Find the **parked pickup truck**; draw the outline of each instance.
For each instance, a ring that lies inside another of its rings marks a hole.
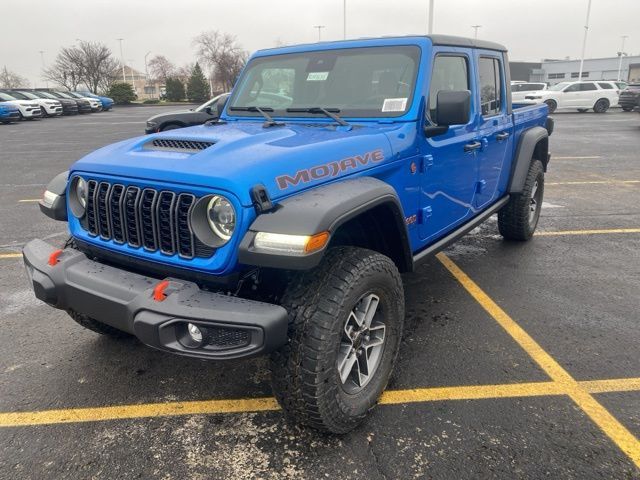
[[[37,298],[67,313],[81,326],[108,336],[134,335],[147,345],[171,353],[212,360],[236,359],[269,353],[275,395],[289,417],[318,429],[339,433],[353,429],[372,408],[389,380],[401,343],[405,310],[401,277],[497,212],[499,232],[508,240],[524,241],[532,238],[540,214],[553,124],[544,105],[511,105],[507,49],[497,43],[439,35],[319,43],[260,51],[252,56],[219,117],[200,126],[139,137],[99,149],[76,162],[49,184],[39,206],[48,217],[68,222],[70,238],[62,249],[36,239],[24,246],[24,261]]]

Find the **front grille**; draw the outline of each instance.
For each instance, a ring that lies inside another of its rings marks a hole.
[[[160,150],[181,151],[186,151],[195,152],[203,150],[210,147],[215,144],[213,142],[172,139],[157,138],[146,144],[145,147],[148,148]]]
[[[86,215],[83,221],[83,226],[92,236],[137,248],[141,247],[148,251],[159,251],[167,255],[176,255],[189,259],[196,257],[205,258],[212,256],[214,251],[197,240],[190,228],[189,217],[197,197],[188,193],[177,194],[170,191],[115,184],[90,180],[87,183],[87,194],[88,198]]]

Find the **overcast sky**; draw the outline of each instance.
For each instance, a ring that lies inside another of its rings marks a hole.
[[[38,83],[41,69],[40,49],[44,51],[45,62],[52,62],[60,47],[72,45],[78,39],[104,42],[120,57],[118,38],[123,38],[124,60],[135,68],[144,71],[144,57],[147,52],[164,55],[178,65],[194,61],[193,37],[203,31],[215,29],[236,35],[240,44],[249,51],[274,46],[278,43],[292,44],[316,41],[318,35],[314,25],[324,25],[322,40],[342,39],[342,0],[1,0],[0,64]],[[538,61],[543,58],[579,57],[588,0],[435,0],[434,33],[473,36],[471,25],[480,24],[478,37],[506,44],[512,60]],[[428,0],[347,0],[347,38],[388,35],[425,34],[427,26]],[[593,0],[586,57],[615,56],[621,45],[621,35],[629,35],[625,50],[632,54],[640,54],[640,0]]]

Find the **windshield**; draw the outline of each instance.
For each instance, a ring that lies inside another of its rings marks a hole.
[[[38,91],[34,94],[42,98],[55,99],[59,99],[59,98],[47,92],[42,91]]]
[[[5,101],[10,101],[15,100],[17,99],[5,93],[0,92],[0,99],[4,100]]]
[[[33,94],[32,94],[29,92],[15,92],[18,93],[23,97],[27,99],[38,99],[40,98]]]
[[[14,97],[15,99],[24,100],[29,100],[29,98],[22,94],[21,93],[12,91],[10,94],[10,96]]]
[[[83,96],[78,94],[74,92],[65,92],[65,94],[71,97],[76,98],[83,98]]]
[[[287,112],[287,109],[316,107],[331,108],[342,116],[363,117],[394,117],[403,115],[410,106],[413,95],[420,54],[420,49],[414,45],[393,47],[376,47],[318,51],[278,55],[256,58],[249,63],[237,86],[229,103],[232,115],[249,116],[260,116],[260,113],[245,111],[233,111],[233,107],[239,108],[254,107],[273,109],[273,116],[310,116],[309,112]]]
[[[548,88],[550,89],[547,90],[556,91],[560,91],[564,89],[566,87],[570,85],[570,83],[568,82],[562,82]]]

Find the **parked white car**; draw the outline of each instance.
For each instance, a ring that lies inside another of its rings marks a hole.
[[[529,82],[517,81],[511,83],[512,98],[512,102],[521,102],[525,100],[526,95],[530,94],[534,92],[546,90],[547,88],[547,84],[542,82]]]
[[[87,97],[75,92],[70,92],[68,91],[64,93],[74,98],[83,99],[89,101],[91,108],[92,112],[98,112],[102,110],[102,103],[99,99],[92,97]]]
[[[37,102],[40,106],[43,116],[59,116],[63,114],[63,108],[61,102],[49,99],[41,98],[27,91],[9,91],[8,94],[19,100],[31,100]]]
[[[533,92],[525,96],[525,100],[531,100],[537,103],[546,103],[549,108],[549,113],[553,113],[557,109],[575,109],[582,113],[592,108],[597,113],[603,113],[607,111],[611,105],[617,105],[619,95],[617,90],[612,87],[608,88],[600,86],[599,83],[611,83],[609,82],[585,81],[578,81],[576,82],[562,82],[550,87],[546,90]]]
[[[0,92],[0,102],[5,102],[17,106],[19,110],[22,119],[27,119],[31,120],[35,118],[39,118],[42,117],[42,113],[40,105],[36,101],[30,100],[20,100],[14,97],[7,93]]]

